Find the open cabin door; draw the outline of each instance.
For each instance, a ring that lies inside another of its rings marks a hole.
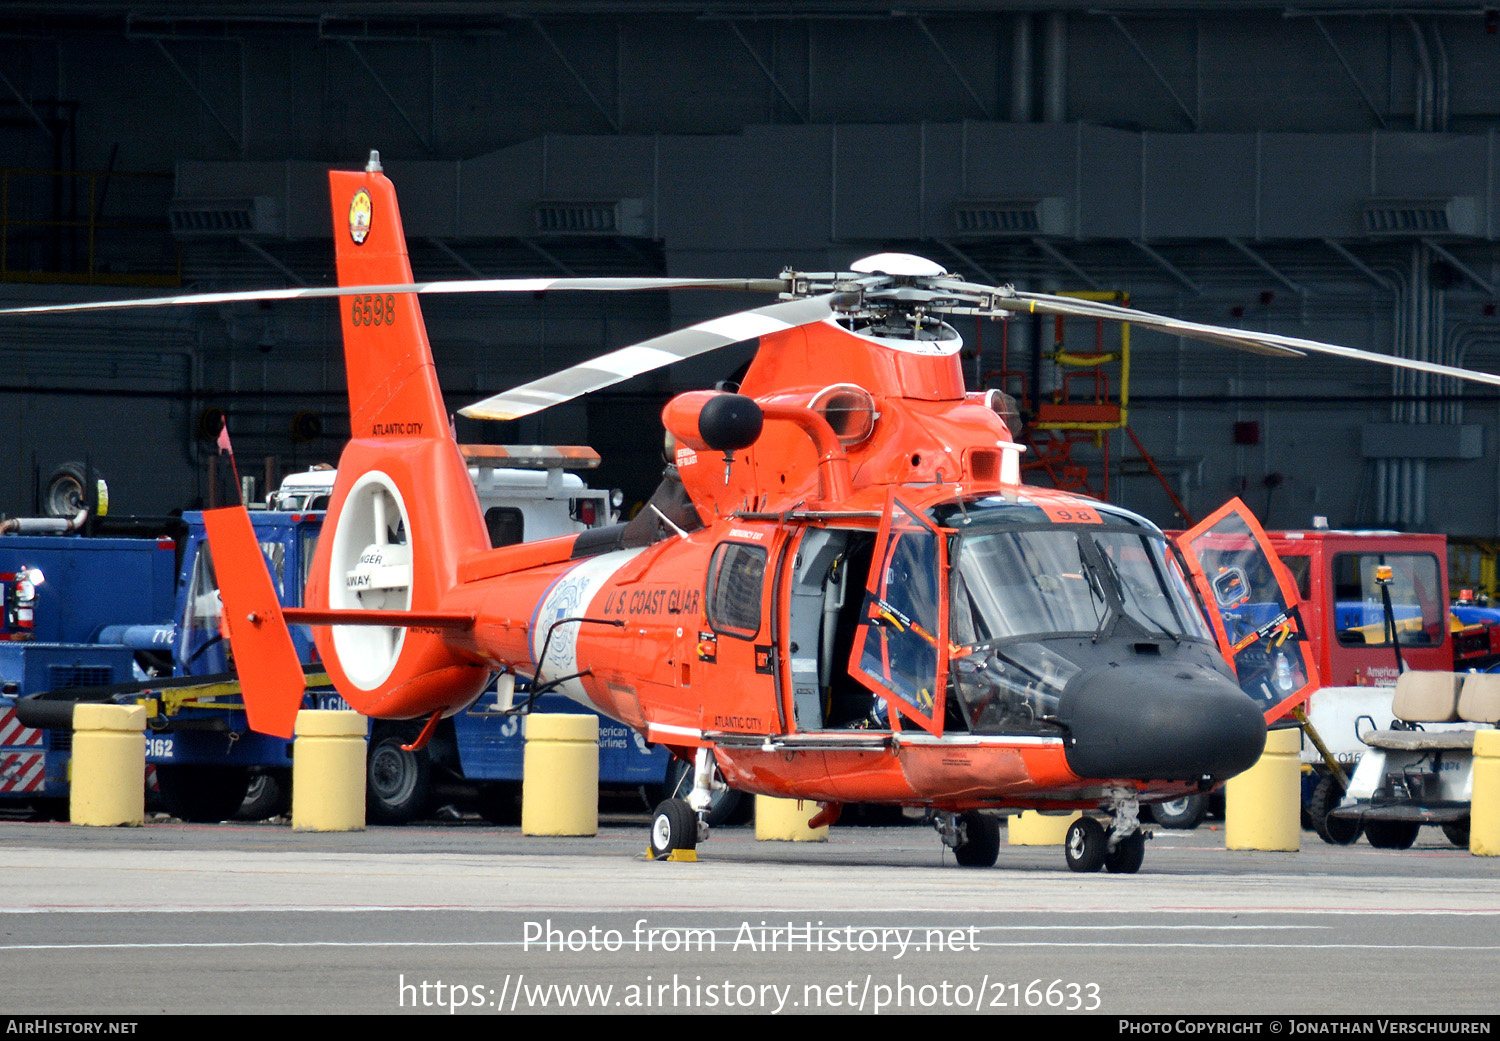
[[[1271,546],[1266,534],[1244,503],[1236,498],[1176,539],[1207,611],[1219,648],[1235,669],[1241,689],[1260,704],[1268,723],[1284,717],[1311,695],[1321,684],[1298,608],[1300,602],[1294,581]]]
[[[948,661],[948,570],[946,537],[924,517],[892,496],[888,501],[875,549],[848,670],[887,703],[893,728],[899,729],[902,716],[934,735],[942,734]]]

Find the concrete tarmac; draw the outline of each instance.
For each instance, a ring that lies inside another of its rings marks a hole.
[[[1066,870],[1060,847],[1003,847],[995,869],[960,869],[929,827],[834,827],[829,843],[757,843],[750,827],[717,829],[694,864],[647,862],[644,816],[607,819],[596,838],[540,839],[472,820],[328,835],[295,833],[285,824],[195,826],[164,822],[130,829],[76,828],[66,824],[0,823],[0,991],[7,1014],[315,1013],[754,1012],[1240,1015],[1493,1014],[1500,968],[1500,863],[1454,848],[1430,827],[1408,851],[1326,846],[1308,832],[1298,854],[1226,851],[1221,828],[1156,832],[1139,875],[1077,875]]]

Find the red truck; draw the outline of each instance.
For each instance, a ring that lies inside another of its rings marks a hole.
[[[1311,642],[1322,686],[1394,686],[1398,673],[1397,654],[1391,642],[1376,572],[1378,566],[1391,566],[1393,575],[1389,588],[1400,641],[1401,656],[1407,669],[1451,671],[1476,667],[1455,654],[1455,635],[1450,633],[1446,537],[1436,534],[1315,529],[1267,532],[1276,551],[1296,582],[1302,602],[1300,612]],[[1487,626],[1483,643],[1487,655],[1489,644]]]
[[[1485,669],[1500,661],[1500,610],[1449,606],[1446,536],[1383,531],[1315,529],[1267,532],[1270,542],[1295,582],[1301,602],[1298,609],[1308,639],[1307,652],[1316,665],[1322,687],[1394,686],[1398,672],[1396,649],[1392,644],[1376,568],[1389,565],[1391,606],[1400,638],[1400,655],[1406,669],[1445,672]],[[1194,796],[1152,807],[1153,817],[1167,827],[1192,827],[1210,810],[1209,796]]]

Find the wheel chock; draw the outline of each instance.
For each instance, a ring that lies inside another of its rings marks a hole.
[[[659,860],[665,862],[679,862],[694,863],[698,862],[698,857],[695,849],[673,849],[663,857],[656,857],[649,847],[642,857],[648,861]]]

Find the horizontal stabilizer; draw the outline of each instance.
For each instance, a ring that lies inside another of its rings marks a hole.
[[[239,506],[205,511],[203,516],[223,600],[223,613],[240,681],[250,727],[259,732],[291,739],[306,687],[303,667],[297,655],[270,574],[246,509]]]
[[[367,610],[363,609],[325,610],[306,608],[286,608],[281,612],[287,624],[312,625],[364,625],[385,627],[432,628],[464,630],[471,629],[475,622],[475,615],[452,612],[420,612],[389,610]]]

